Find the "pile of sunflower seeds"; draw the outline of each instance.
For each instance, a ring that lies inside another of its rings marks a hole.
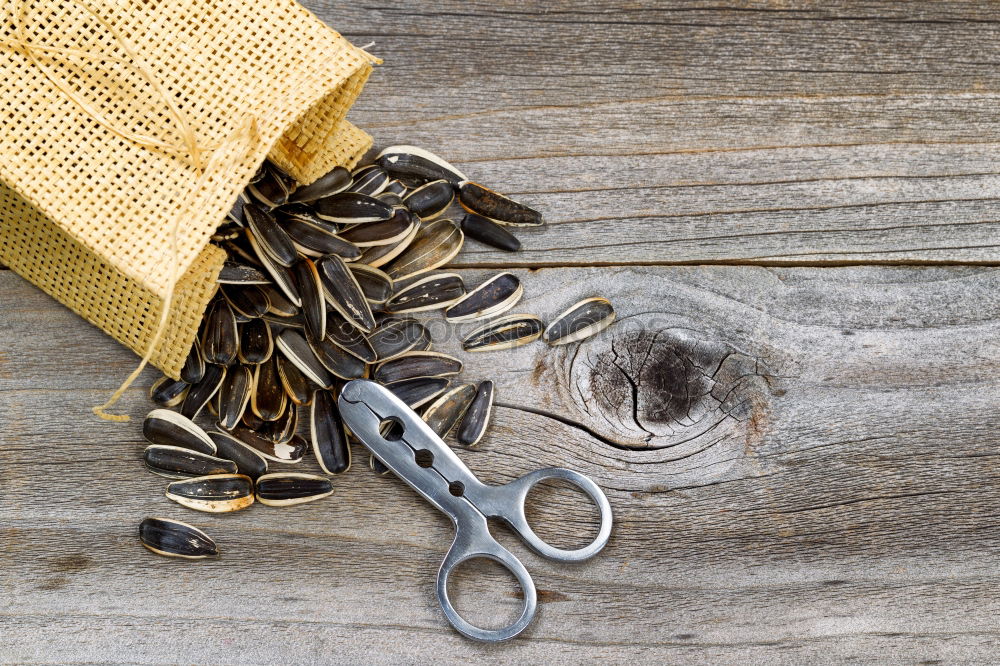
[[[460,359],[433,350],[430,332],[412,313],[440,310],[448,322],[486,321],[463,339],[463,351],[476,352],[512,348],[541,338],[552,346],[588,338],[612,323],[616,314],[607,299],[590,298],[573,305],[546,326],[532,314],[507,314],[522,298],[524,287],[515,275],[504,271],[469,291],[459,274],[435,271],[457,255],[466,236],[502,250],[517,252],[521,243],[506,227],[542,225],[540,213],[471,181],[439,156],[414,146],[392,146],[352,172],[339,167],[304,188],[270,162],[263,165],[212,239],[228,253],[218,292],[207,309],[200,332],[177,381],[164,376],[151,387],[151,399],[159,405],[144,420],[144,463],[151,472],[172,479],[165,496],[190,509],[216,513],[238,511],[258,502],[276,507],[319,500],[334,492],[330,478],[351,466],[351,437],[339,415],[336,398],[344,382],[365,376],[382,384],[413,409],[423,409],[422,418],[442,438],[454,430],[459,444],[474,447],[488,429],[494,396],[494,382],[451,384],[464,367]],[[216,543],[198,528],[175,520],[148,517],[139,527],[140,542],[156,554],[189,558],[216,556]],[[272,465],[299,463],[311,450],[324,475],[269,471]],[[466,214],[459,223],[443,217],[457,199]],[[217,426],[208,432],[193,421],[207,411]],[[368,464],[379,475],[389,471],[371,455]]]

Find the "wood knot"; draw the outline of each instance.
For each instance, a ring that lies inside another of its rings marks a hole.
[[[682,446],[696,450],[708,439],[717,440],[743,434],[749,447],[763,437],[772,393],[769,374],[761,361],[725,343],[688,329],[655,327],[648,322],[626,320],[618,323],[604,335],[584,344],[574,358],[570,369],[572,393],[579,409],[590,416],[590,423],[607,439],[629,449],[659,449]]]

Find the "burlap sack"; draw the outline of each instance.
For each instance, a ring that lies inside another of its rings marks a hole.
[[[151,363],[176,378],[189,350],[223,262],[223,251],[208,244],[208,239],[266,155],[304,184],[312,181],[338,164],[351,167],[371,145],[371,139],[344,119],[371,71],[372,59],[292,0],[122,0],[98,3],[94,0],[13,0],[0,14],[0,261],[141,355],[148,350],[167,300],[169,317],[160,341],[151,352]]]

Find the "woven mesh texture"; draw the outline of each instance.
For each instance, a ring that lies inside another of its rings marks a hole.
[[[8,6],[0,14],[0,182],[0,260],[137,353],[144,353],[154,334],[164,300],[176,280],[168,330],[151,359],[154,365],[175,378],[193,341],[223,260],[221,251],[208,245],[208,239],[266,155],[305,184],[339,164],[351,167],[371,145],[371,139],[344,119],[371,71],[371,59],[292,0],[123,0],[114,4],[90,5],[104,21],[97,21],[73,0],[30,0],[20,22]],[[163,100],[165,91],[206,153],[199,165],[188,153],[142,145],[121,134],[148,136],[170,146],[183,146],[183,131]],[[10,45],[16,20],[33,46],[40,64],[33,63],[19,47]],[[150,84],[116,38],[115,32],[135,48],[160,87]],[[53,83],[53,79],[72,89],[90,108],[86,112]],[[53,49],[85,50],[89,57]],[[171,239],[177,227],[177,253]]]

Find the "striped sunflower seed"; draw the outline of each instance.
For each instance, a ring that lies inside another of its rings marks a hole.
[[[138,535],[143,546],[154,553],[165,556],[192,559],[199,559],[217,556],[219,551],[215,542],[201,530],[183,522],[158,518],[146,518],[139,524]]]
[[[218,392],[218,421],[220,426],[227,430],[231,430],[239,424],[248,405],[253,391],[253,371],[247,366],[241,365],[232,367],[227,371],[226,376]]]
[[[410,352],[390,360],[379,363],[375,368],[372,377],[376,381],[383,384],[421,377],[446,377],[459,374],[463,368],[462,361],[452,356],[438,352]]]
[[[538,317],[528,314],[512,314],[491,321],[470,333],[463,342],[463,349],[468,352],[480,352],[512,348],[532,342],[540,337],[543,329],[543,324]]]
[[[271,359],[255,366],[251,402],[251,408],[254,414],[266,422],[278,420],[284,413],[288,403],[288,397],[278,375],[276,359],[273,355]]]
[[[413,410],[433,400],[447,390],[451,380],[446,378],[428,377],[403,380],[383,385]]]
[[[147,447],[143,453],[143,461],[148,470],[158,475],[175,479],[218,474],[237,473],[237,466],[234,462],[181,447],[155,444]]]
[[[340,257],[330,254],[317,263],[326,300],[331,306],[347,320],[365,333],[371,332],[375,326],[375,320],[370,306],[354,274]]]
[[[267,460],[254,449],[248,446],[230,434],[218,431],[210,431],[208,435],[216,445],[218,457],[233,461],[237,465],[238,473],[255,479],[267,472],[268,467]]]
[[[463,233],[451,219],[439,219],[421,228],[410,245],[385,271],[395,282],[431,271],[447,263],[460,251],[463,241]]]
[[[157,380],[150,388],[150,399],[156,404],[162,407],[175,407],[181,404],[188,390],[190,385],[182,380],[175,380],[165,376]]]
[[[286,443],[277,442],[256,430],[240,425],[233,430],[231,435],[242,443],[254,450],[264,458],[270,461],[292,464],[301,462],[309,446],[300,436],[294,435],[290,441]]]
[[[434,401],[423,413],[422,418],[439,437],[446,437],[467,411],[477,393],[477,387],[472,384],[462,384],[448,390]]]
[[[471,181],[466,181],[458,185],[460,203],[467,211],[479,214],[500,224],[511,226],[541,226],[543,222],[541,214],[533,209]]]
[[[433,220],[441,216],[452,204],[455,198],[455,191],[451,183],[445,180],[435,180],[413,190],[403,198],[403,204],[423,221]]]
[[[242,363],[251,364],[256,364],[264,362],[270,358],[273,352],[273,339],[270,327],[265,319],[254,319],[239,326],[239,349],[238,358]]]
[[[395,245],[405,239],[419,223],[419,219],[409,213],[406,208],[396,207],[393,215],[389,220],[367,224],[358,224],[340,234],[342,238],[360,248],[388,245]]]
[[[238,474],[211,475],[176,481],[168,484],[165,495],[169,499],[188,508],[209,513],[226,513],[248,508],[254,501],[254,484],[250,477]]]
[[[287,506],[309,502],[324,498],[333,493],[333,485],[327,477],[309,474],[293,473],[272,473],[260,477],[257,481],[257,500],[263,504],[271,506]]]
[[[452,273],[431,273],[417,278],[414,282],[408,284],[394,293],[391,298],[386,301],[383,308],[385,312],[395,314],[425,311],[448,307],[463,298],[466,292],[464,282],[458,274]]]
[[[544,341],[553,346],[566,344],[584,339],[593,336],[613,323],[616,315],[612,305],[607,299],[596,297],[582,300],[563,312],[552,321],[545,330],[543,336]]]
[[[461,421],[457,434],[458,441],[465,446],[474,446],[479,442],[487,430],[490,420],[495,391],[494,382],[487,380],[480,383],[473,400]]]
[[[461,228],[467,238],[471,238],[489,246],[510,252],[517,252],[521,247],[521,242],[507,230],[490,219],[474,213],[467,213],[461,223]]]
[[[215,455],[216,451],[215,445],[204,430],[191,420],[181,414],[168,409],[156,409],[149,412],[143,422],[143,436],[152,444],[156,444],[184,448],[208,455]]]
[[[276,339],[276,346],[284,356],[288,360],[308,379],[318,386],[325,388],[332,388],[334,382],[328,371],[316,357],[303,335],[294,329],[285,329],[279,333]]]
[[[316,392],[313,398],[310,415],[310,429],[313,452],[324,473],[331,475],[339,474],[349,470],[351,463],[351,451],[347,438],[345,428],[340,416],[335,397],[331,392],[321,389]]]
[[[451,322],[457,322],[483,318],[502,313],[510,309],[519,302],[523,294],[523,287],[519,279],[513,274],[504,272],[488,280],[481,285],[458,300],[445,310],[445,319]]]
[[[310,184],[296,189],[288,198],[288,202],[312,202],[321,198],[330,196],[346,190],[350,187],[353,181],[350,171],[343,167],[337,166],[329,172]]]
[[[395,214],[392,206],[373,197],[365,194],[349,192],[342,193],[320,199],[313,204],[316,212],[320,219],[341,224],[353,224],[379,222],[390,219]]]
[[[387,274],[377,268],[362,263],[351,263],[349,267],[369,303],[374,304],[383,304],[393,295],[393,281]]]
[[[375,159],[376,163],[391,174],[396,176],[415,177],[426,179],[444,179],[454,184],[467,180],[465,176],[454,166],[430,151],[412,145],[396,145],[385,148]]]
[[[393,245],[373,246],[365,249],[358,261],[361,264],[367,265],[373,268],[378,268],[384,266],[398,257],[412,244],[421,229],[421,225],[414,225],[409,234],[402,240],[398,243]]]
[[[286,267],[290,266],[297,258],[296,250],[291,239],[270,211],[255,204],[248,204],[245,208],[246,224],[248,229],[260,248],[276,263]]]
[[[191,386],[181,406],[181,414],[190,419],[194,419],[215,395],[221,386],[226,374],[226,367],[215,364],[207,364],[206,369],[201,381]]]

